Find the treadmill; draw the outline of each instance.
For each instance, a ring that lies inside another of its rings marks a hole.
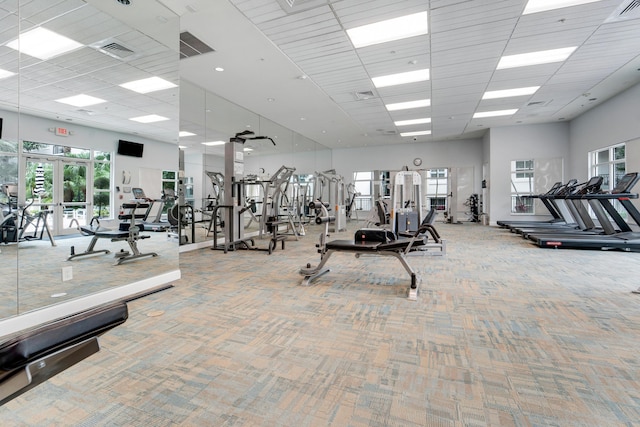
[[[556,203],[562,202],[570,214],[569,216],[574,219],[571,222],[536,225],[529,227],[517,227],[512,231],[516,232],[526,238],[531,234],[550,233],[566,233],[587,232],[600,234],[603,230],[597,228],[583,202],[585,195],[596,193],[600,193],[603,180],[602,176],[594,176],[587,182],[568,187],[552,196]],[[600,222],[605,224],[604,232],[611,234],[615,232],[614,228],[608,226],[611,224],[599,205],[593,207],[597,217]]]
[[[618,233],[607,235],[555,234],[530,234],[528,238],[541,248],[554,248],[610,250],[614,249],[628,251],[635,251],[640,250],[640,232],[633,231],[611,204],[611,200],[618,200],[636,224],[640,225],[640,214],[631,201],[638,198],[638,194],[634,194],[630,192],[640,178],[637,172],[625,174],[610,193],[589,194],[581,197],[585,199],[598,201],[620,229]]]
[[[546,193],[528,196],[522,196],[530,198],[540,199],[541,201],[549,211],[553,218],[547,221],[535,220],[501,220],[497,221],[497,225],[504,228],[509,228],[521,226],[533,226],[539,224],[559,223],[566,222],[557,208],[547,197],[554,194],[562,188],[563,184],[560,182],[556,182]],[[576,180],[571,180],[576,182]]]
[[[135,200],[144,201],[149,204],[141,224],[144,231],[163,232],[167,231],[171,228],[171,224],[167,221],[163,221],[162,218],[163,211],[168,202],[173,202],[177,199],[174,190],[167,188],[163,190],[161,199],[151,199],[147,197],[142,188],[134,187],[132,191]],[[157,203],[159,206],[154,217],[151,217],[152,210]]]

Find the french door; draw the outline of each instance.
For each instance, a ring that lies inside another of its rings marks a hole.
[[[42,226],[42,220],[46,222],[53,235],[61,235],[77,233],[79,227],[90,223],[92,212],[92,205],[87,201],[92,199],[88,193],[92,187],[90,183],[90,162],[82,159],[66,158],[57,158],[34,156],[24,156],[25,186],[21,195],[22,207],[28,215],[24,216],[33,222],[31,227]],[[25,229],[25,234],[34,230]],[[36,224],[39,217],[40,223]]]

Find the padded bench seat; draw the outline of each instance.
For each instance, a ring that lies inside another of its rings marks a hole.
[[[412,241],[411,239],[399,239],[388,242],[381,242],[359,241],[354,242],[353,240],[335,240],[326,243],[326,249],[329,250],[363,252],[397,251],[406,249],[410,244],[413,247],[418,247],[424,243],[424,239],[416,239]]]
[[[46,380],[99,350],[97,337],[126,321],[128,317],[128,307],[124,301],[100,306],[42,325],[27,330],[14,336],[0,344],[0,405],[5,403]]]
[[[383,244],[382,242],[371,242],[365,241],[355,242],[352,240],[335,240],[326,243],[326,249],[329,250],[345,251],[364,252],[374,252],[378,250],[379,246]]]

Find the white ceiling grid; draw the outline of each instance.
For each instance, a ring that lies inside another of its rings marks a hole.
[[[44,61],[22,54],[19,59],[20,107],[22,111],[44,116],[143,135],[164,141],[176,141],[179,117],[176,107],[178,88],[141,95],[119,87],[120,83],[156,75],[179,84],[176,63],[177,53],[150,37],[146,36],[81,0],[65,0],[53,2],[49,0],[35,0],[29,2],[21,1],[19,16],[17,12],[18,1],[13,3],[13,8],[6,11],[1,23],[10,22],[12,26],[1,33],[3,38],[0,42],[0,68],[18,71],[18,55],[3,44],[15,38],[17,26],[23,31],[40,25],[85,45],[79,49]],[[107,39],[120,41],[124,45],[133,47],[138,54],[127,60],[116,59],[88,46],[97,45]],[[59,103],[54,100],[82,93],[106,99],[106,103],[80,108]],[[130,118],[150,114],[163,115],[171,120],[155,123],[151,126],[133,122]],[[17,77],[0,80],[7,94],[14,93]],[[8,103],[7,108],[11,108],[16,101],[15,96],[0,97]]]
[[[180,62],[182,77],[231,101],[216,107],[216,117],[229,119],[223,133],[236,132],[260,115],[330,147],[403,143],[409,140],[396,135],[400,132],[431,129],[432,135],[418,138],[418,142],[479,137],[489,127],[570,119],[640,81],[640,19],[604,23],[624,0],[601,0],[592,3],[522,16],[527,0],[297,0],[290,9],[282,0],[161,0],[182,18],[181,25],[217,51]],[[114,0],[22,0],[20,29],[39,24],[87,45],[114,39],[137,53],[127,60],[117,60],[88,46],[45,62],[16,52],[3,45],[14,37],[19,24],[15,11],[18,1],[0,1],[0,68],[17,72],[20,65],[21,105],[35,112],[53,111],[79,122],[99,119],[99,126],[140,133],[163,140],[174,140],[176,115],[170,112],[179,92],[177,88],[141,96],[118,86],[122,82],[157,75],[178,84],[173,51],[164,45],[157,2],[137,3],[125,7]],[[346,29],[425,10],[429,12],[430,34],[356,49],[347,36]],[[565,62],[496,70],[501,56],[570,46],[579,46]],[[375,89],[371,77],[429,68],[430,81]],[[53,101],[80,92],[106,99],[108,103],[78,109]],[[485,91],[541,85],[534,95],[488,100],[481,100]],[[418,99],[431,99],[431,107],[389,112],[384,105]],[[147,126],[128,121],[130,117],[151,114],[171,115],[172,120]],[[0,99],[15,103],[15,77],[0,80]],[[472,119],[475,112],[518,108],[514,116]],[[432,124],[396,127],[393,121],[431,117]],[[232,120],[234,103],[257,114]],[[209,135],[217,133],[200,122],[207,115],[203,111],[191,125]],[[223,74],[211,71],[222,64],[226,70]],[[131,30],[132,21],[146,31]],[[181,104],[189,104],[189,97],[181,96]],[[356,95],[370,90],[372,97]]]
[[[275,0],[229,0],[343,110],[363,128],[370,138],[382,132],[386,137],[377,139],[377,143],[407,142],[400,138],[388,138],[392,131],[417,130],[425,126],[395,128],[392,121],[430,116],[433,136],[420,139],[432,140],[469,137],[488,127],[521,123],[533,123],[573,118],[585,110],[570,105],[631,61],[637,61],[640,50],[640,27],[637,20],[608,24],[604,22],[621,0],[603,0],[588,4],[522,16],[527,0],[410,0],[340,0],[316,2],[317,7],[307,8],[302,4],[285,12],[283,3]],[[429,11],[430,30],[428,35],[356,49],[352,46],[345,29],[425,10]],[[572,46],[579,47],[566,62],[500,70],[495,69],[502,56]],[[371,82],[372,77],[429,67],[431,74],[431,81],[376,89]],[[482,100],[484,91],[541,85],[536,94],[502,99]],[[431,99],[431,108],[387,112],[384,104],[421,99]],[[499,109],[519,109],[514,116],[479,119],[471,118],[475,112]],[[355,92],[373,91],[374,99],[357,100]],[[636,78],[618,86],[620,91],[640,80]],[[605,99],[590,100],[591,106]]]

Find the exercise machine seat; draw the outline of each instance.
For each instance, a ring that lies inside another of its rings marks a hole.
[[[128,318],[128,308],[125,302],[121,301],[99,306],[46,324],[40,325],[17,334],[0,344],[0,406],[9,401],[99,350],[97,337],[115,327],[124,323]]]

